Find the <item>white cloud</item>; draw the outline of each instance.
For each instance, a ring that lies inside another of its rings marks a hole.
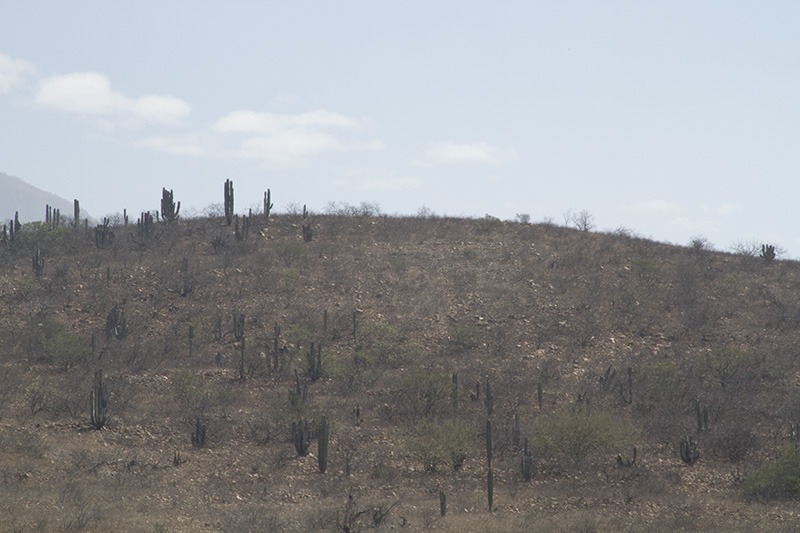
[[[324,110],[317,110],[309,112],[293,115],[248,111],[236,111],[228,114],[217,121],[215,129],[224,133],[252,133],[275,134],[297,129],[326,127],[347,128],[356,126],[355,121],[340,114]]]
[[[727,203],[720,206],[710,208],[706,207],[704,211],[719,215],[725,215],[733,213],[741,209],[741,205],[736,204]]]
[[[26,61],[19,59],[14,59],[4,54],[0,53],[0,94],[9,92],[23,81],[26,76],[36,74],[36,69],[34,65]]]
[[[312,131],[297,130],[295,131],[285,131],[274,135],[254,137],[244,140],[241,144],[239,155],[250,158],[264,159],[276,162],[287,163],[305,155],[342,148],[342,144],[335,138],[324,133]]]
[[[349,146],[327,131],[331,129],[352,129],[358,126],[357,121],[341,114],[325,110],[318,110],[292,115],[240,110],[228,114],[219,119],[214,126],[215,131],[225,134],[255,134],[241,141],[238,153],[241,157],[253,158],[282,163],[288,163],[305,156],[327,151],[342,150]],[[377,149],[381,147],[380,141],[372,141],[366,144],[356,143],[351,147],[361,149]]]
[[[35,99],[36,103],[42,106],[66,112],[99,116],[117,116],[125,118],[132,118],[161,123],[173,123],[189,115],[191,108],[186,102],[174,97],[158,95],[149,95],[138,98],[130,98],[112,89],[110,81],[107,76],[94,72],[86,72],[52,76],[42,80]]]
[[[360,186],[361,189],[366,190],[384,189],[385,190],[397,190],[420,189],[422,185],[420,179],[415,177],[408,177],[404,178],[391,178],[377,179],[363,182]]]
[[[431,147],[429,154],[433,159],[444,162],[480,162],[487,163],[496,162],[508,156],[514,154],[514,150],[502,150],[492,146],[484,142],[479,142],[463,144],[448,142],[435,144]]]
[[[204,148],[200,142],[192,138],[185,138],[183,139],[171,137],[150,137],[139,141],[138,145],[159,151],[175,155],[198,157],[204,155],[208,155],[208,150]]]
[[[642,211],[655,211],[662,212],[675,211],[680,209],[679,205],[674,203],[661,200],[650,200],[645,202],[641,202],[634,205],[634,209]]]

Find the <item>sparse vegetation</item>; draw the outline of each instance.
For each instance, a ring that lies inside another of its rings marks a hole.
[[[595,234],[589,213],[577,224],[570,212],[564,228],[518,215],[515,224],[494,218],[452,219],[424,210],[409,218],[386,217],[376,204],[332,204],[320,215],[297,203],[289,214],[274,213],[267,190],[263,217],[233,213],[231,182],[221,203],[199,218],[179,211],[170,191],[162,190],[161,219],[147,211],[135,225],[111,214],[101,224],[49,222],[20,225],[0,243],[0,342],[2,346],[0,405],[0,530],[94,530],[191,531],[294,530],[335,531],[401,527],[411,531],[446,530],[796,530],[800,491],[796,425],[800,417],[796,347],[800,341],[800,268],[769,243],[733,255],[716,251],[701,237],[682,247],[651,242],[625,230]],[[302,239],[302,226],[313,227],[313,238]]]

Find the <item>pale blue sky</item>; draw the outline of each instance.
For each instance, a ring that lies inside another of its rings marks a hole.
[[[171,188],[186,210],[221,202],[224,179],[235,180],[237,212],[258,204],[268,187],[279,211],[292,202],[323,212],[328,202],[376,202],[388,214],[415,214],[423,204],[438,214],[513,218],[517,212],[563,224],[563,212],[586,210],[594,215],[598,231],[624,227],[657,240],[686,244],[700,234],[724,251],[737,242],[773,242],[787,251],[787,257],[800,257],[800,241],[795,214],[800,196],[800,3],[719,1],[399,2],[327,2],[39,1],[3,3],[0,21],[0,170],[68,199],[77,198],[94,216],[159,208],[161,187]]]

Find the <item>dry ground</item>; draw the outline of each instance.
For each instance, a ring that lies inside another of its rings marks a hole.
[[[0,367],[0,528],[4,531],[355,531],[369,529],[483,531],[795,531],[800,529],[796,500],[756,500],[742,493],[742,480],[788,442],[789,424],[800,420],[797,353],[800,310],[800,271],[797,264],[670,246],[626,235],[595,234],[557,227],[479,220],[281,215],[265,226],[256,218],[246,241],[239,241],[221,218],[198,218],[158,227],[156,237],[140,237],[135,225],[113,227],[115,241],[96,247],[93,234],[32,227],[15,243],[0,248],[0,338],[4,353]],[[624,446],[600,448],[573,462],[552,449],[536,448],[537,472],[531,482],[523,481],[512,433],[514,414],[519,416],[522,436],[536,442],[549,418],[586,402],[630,431]],[[459,381],[458,412],[453,414],[449,398],[431,407],[434,421],[456,419],[475,430],[463,467],[426,472],[410,435],[425,415],[413,410],[424,376],[450,377],[455,371]],[[290,422],[304,416],[316,424],[324,413],[333,421],[328,471],[318,472],[316,442],[299,458],[290,440]],[[494,395],[494,510],[487,511],[484,402],[469,399],[476,385],[489,377]],[[97,431],[89,425],[88,399],[95,370],[102,368],[111,393],[107,426]],[[305,355],[311,342],[323,343],[323,377],[313,382],[306,377]],[[701,459],[691,467],[680,459],[677,442],[687,433],[698,436]],[[122,338],[107,338],[107,317],[115,304],[125,313],[127,332]],[[233,314],[245,314],[245,380],[240,374],[241,341],[234,337]],[[287,362],[280,370],[270,369],[276,323]],[[210,433],[205,447],[193,448],[190,436],[199,415]],[[709,406],[710,430],[697,433],[695,399]],[[295,371],[309,391],[306,404],[292,405],[288,393],[296,384]],[[35,277],[30,264],[35,248],[45,254],[44,274]],[[618,467],[615,456],[629,457],[637,449],[636,467]],[[312,224],[314,240],[303,242],[301,225]],[[447,495],[447,515],[439,516],[439,490]],[[632,395],[625,392],[627,367],[633,375]],[[54,323],[64,327],[49,338],[43,332]],[[358,406],[364,419],[356,426],[352,411]],[[357,311],[359,330],[353,338],[353,311]],[[542,383],[542,409],[536,392]]]

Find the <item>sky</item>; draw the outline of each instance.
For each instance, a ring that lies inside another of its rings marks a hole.
[[[162,186],[172,190],[184,213],[201,215],[222,203],[225,179],[234,180],[237,213],[259,206],[268,187],[277,212],[304,205],[318,213],[335,204],[375,203],[386,214],[415,215],[423,208],[438,215],[515,219],[518,214],[563,225],[571,213],[590,212],[597,231],[627,230],[647,238],[684,245],[701,236],[718,250],[766,242],[776,244],[786,258],[800,258],[800,235],[794,213],[800,197],[800,1],[682,1],[340,1],[32,1],[0,2],[0,140],[0,170],[70,200],[76,197],[93,216],[159,209]]]

